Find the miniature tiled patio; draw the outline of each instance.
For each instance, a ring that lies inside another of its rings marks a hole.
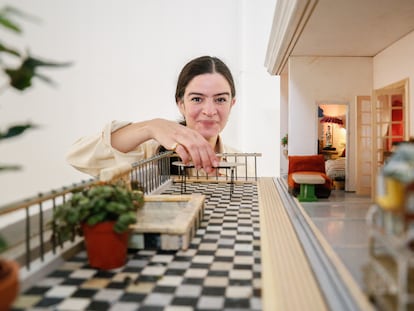
[[[186,193],[201,193],[206,195],[204,217],[200,227],[187,250],[168,251],[149,249],[130,251],[126,265],[116,270],[106,271],[93,269],[88,265],[86,253],[82,251],[20,295],[16,301],[12,310],[115,310],[119,311],[140,310],[207,310],[261,310],[261,266],[259,217],[257,187],[253,183],[236,184],[230,200],[228,183],[188,183]],[[162,194],[180,194],[180,184],[174,184]]]

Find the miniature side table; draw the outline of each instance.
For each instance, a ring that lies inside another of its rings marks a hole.
[[[310,202],[317,201],[317,197],[315,195],[315,184],[324,184],[325,182],[324,178],[318,174],[306,174],[294,173],[292,176],[293,180],[298,184],[300,184],[300,193],[297,199],[301,202]]]
[[[186,183],[187,169],[190,169],[195,167],[193,163],[185,164],[183,162],[179,161],[175,161],[171,163],[179,168],[179,172],[181,179],[181,194],[185,193],[186,191]],[[234,171],[237,166],[244,165],[243,163],[230,162],[226,162],[222,161],[223,162],[219,162],[219,165],[215,168],[218,169],[226,169],[226,172],[229,168],[230,170],[230,199],[231,199],[234,188]]]

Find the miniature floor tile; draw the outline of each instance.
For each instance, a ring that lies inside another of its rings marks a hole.
[[[138,273],[132,273],[134,272],[126,273],[122,272],[117,274],[112,278],[112,282],[126,282],[134,280],[138,277]]]
[[[54,307],[60,303],[64,300],[64,298],[52,297],[43,297],[38,303],[33,306],[37,308]]]
[[[193,311],[194,309],[192,307],[186,306],[169,306],[165,308],[164,311]]]
[[[200,294],[202,290],[202,286],[200,285],[193,285],[183,284],[176,288],[175,295],[179,297],[198,297]]]
[[[261,311],[261,276],[259,215],[256,184],[236,185],[230,202],[228,184],[195,184],[187,183],[187,193],[202,193],[206,195],[204,217],[187,250],[165,251],[148,249],[130,252],[125,266],[116,270],[104,271],[91,268],[88,264],[86,252],[82,251],[62,265],[20,296],[13,307],[12,311],[28,310],[36,311],[51,310],[146,311],[210,311],[214,310],[235,311]],[[180,195],[180,184],[173,184],[164,194]]]
[[[118,301],[121,296],[122,296],[124,291],[123,290],[115,289],[101,289],[103,290],[99,290],[93,297],[94,300],[107,301],[113,302],[114,301]]]
[[[203,296],[202,298],[201,296],[198,302],[197,307],[201,309],[222,310],[224,306],[224,299],[223,297]]]
[[[154,255],[151,260],[151,262],[170,263],[174,258],[174,256],[172,255],[164,255],[160,254],[162,255]]]
[[[42,298],[42,296],[38,295],[20,295],[22,296],[18,297],[14,304],[15,309],[16,308],[23,309],[27,309],[37,304]]]
[[[70,274],[71,279],[72,278],[77,278],[88,279],[94,276],[97,272],[96,270],[92,269],[79,269]]]
[[[49,291],[48,290],[45,294],[46,297],[54,297],[63,298],[68,297],[78,289],[76,288],[78,287],[74,286],[58,285],[60,286],[56,286],[52,287]]]
[[[172,294],[156,293],[150,293],[147,297],[143,302],[144,305],[151,306],[149,305],[156,306],[165,306],[169,305],[170,301],[173,299],[173,295]]]
[[[85,265],[85,263],[84,261],[78,262],[68,261],[64,263],[63,263],[61,267],[58,269],[63,270],[71,270],[73,271],[79,269]]]
[[[140,282],[136,284],[134,283],[127,287],[125,291],[127,292],[136,293],[140,293],[145,294],[150,293],[153,289],[155,285],[154,283],[148,282]]]
[[[183,279],[183,277],[181,276],[172,276],[164,275],[157,283],[157,285],[162,286],[178,286],[182,283]]]
[[[86,310],[86,309],[90,303],[90,299],[84,298],[69,298],[64,300],[56,306],[56,310],[74,311],[81,310]]]
[[[145,299],[146,295],[146,292],[145,294],[141,293],[134,293],[126,292],[128,293],[124,293],[120,298],[120,301],[125,302],[141,302]]]
[[[207,276],[208,270],[206,269],[191,269],[191,268],[187,270],[184,275],[187,278],[203,278]]]
[[[72,294],[72,297],[83,298],[89,298],[94,296],[98,291],[99,290],[93,289],[88,289],[80,288]]]
[[[226,277],[213,276],[209,276],[204,279],[204,286],[215,287],[213,286],[222,287],[226,287],[228,284],[228,278]]]
[[[211,264],[210,269],[212,271],[230,271],[233,267],[233,262],[227,262],[226,263],[225,258],[221,258],[222,261],[217,261]],[[226,258],[230,258],[232,257],[228,257]]]
[[[174,261],[168,264],[168,269],[185,270],[189,268],[190,264],[189,262],[182,262]]]
[[[193,263],[200,263],[209,264],[213,262],[214,260],[214,256],[210,256],[196,255],[193,259]]]
[[[242,298],[251,297],[252,295],[252,288],[249,286],[230,286],[226,288],[226,291],[225,296],[229,298]]]
[[[94,278],[84,282],[82,285],[83,288],[93,288],[98,289],[106,287],[110,282],[110,279],[100,278]]]
[[[137,303],[129,302],[117,302],[113,304],[109,310],[110,311],[134,311],[138,310],[139,306],[141,306]]]
[[[41,280],[40,280],[35,284],[38,286],[48,287],[52,287],[60,284],[65,281],[65,278],[60,278],[53,277],[49,278],[45,278]]]

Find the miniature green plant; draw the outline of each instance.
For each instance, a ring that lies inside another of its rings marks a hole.
[[[0,236],[0,253],[2,253],[5,249],[6,251],[7,245],[7,244],[3,237]]]
[[[137,209],[144,205],[144,197],[143,192],[135,190],[131,191],[120,185],[104,184],[90,187],[78,192],[73,193],[70,199],[66,202],[56,207],[53,216],[53,221],[54,231],[59,238],[59,241],[73,239],[76,234],[82,235],[81,227],[83,223],[92,226],[105,221],[115,221],[114,228],[114,232],[121,233],[127,231],[129,226],[137,221]]]
[[[281,144],[284,148],[285,147],[288,145],[288,134],[284,134],[286,135],[281,139]]]

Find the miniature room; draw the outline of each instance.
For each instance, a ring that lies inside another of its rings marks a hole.
[[[333,181],[336,190],[345,190],[346,168],[346,157],[347,135],[347,113],[348,105],[345,103],[341,104],[331,103],[320,103],[318,106],[318,153],[324,155],[325,161],[325,167],[326,173]]]

